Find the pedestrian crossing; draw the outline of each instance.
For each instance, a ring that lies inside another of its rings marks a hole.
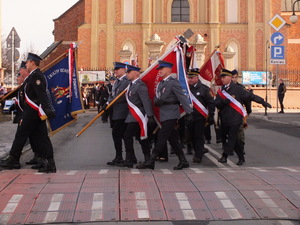
[[[238,168],[198,168],[193,167],[180,171],[164,169],[151,170],[123,169],[79,170],[59,171],[55,174],[38,174],[31,170],[24,169],[12,171],[0,171],[0,224],[43,224],[56,223],[116,221],[199,221],[204,220],[219,221],[262,220],[266,219],[271,220],[278,219],[282,225],[295,225],[286,220],[300,220],[300,196],[300,167]]]

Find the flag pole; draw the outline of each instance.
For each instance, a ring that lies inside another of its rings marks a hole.
[[[14,89],[1,98],[0,101],[1,102],[6,99],[21,88],[21,85],[20,85]]]
[[[95,122],[105,111],[105,110],[103,110],[95,116],[81,131],[77,133],[76,137],[80,136],[83,132]],[[127,90],[127,88],[121,92],[114,100],[107,105],[106,110],[109,109],[118,99],[124,95]]]

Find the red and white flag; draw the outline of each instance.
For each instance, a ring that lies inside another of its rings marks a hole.
[[[157,71],[158,65],[158,60],[161,60],[173,63],[172,73],[177,73],[177,67],[176,52],[177,44],[175,44],[167,51],[156,61],[146,70],[140,75],[140,79],[147,85],[148,89],[149,96],[152,102],[155,118],[156,116],[157,121],[159,121],[159,107],[155,106],[154,103],[155,91],[159,82],[163,79],[158,76],[158,69]]]
[[[71,101],[72,97],[72,91],[73,91],[72,87],[72,83],[74,71],[74,60],[75,56],[74,55],[75,47],[76,47],[75,43],[71,43],[70,46],[69,51],[68,49],[69,59],[68,63],[69,65],[69,94],[70,98],[69,96],[69,101]]]
[[[220,52],[215,50],[213,52],[207,61],[203,65],[200,69],[200,77],[202,78],[201,81],[208,86],[210,86],[210,83],[214,83],[214,85],[222,85],[222,83],[220,79],[220,75],[221,71],[224,67],[224,61],[222,56]]]

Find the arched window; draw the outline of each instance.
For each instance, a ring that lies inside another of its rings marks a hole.
[[[235,52],[235,54],[231,60],[232,62],[232,69],[239,69],[239,63],[240,57],[239,52],[239,48],[238,44],[234,41],[233,41],[227,46],[232,49],[233,52]]]
[[[172,10],[171,12],[172,16],[171,21],[174,22],[190,22],[190,8],[188,0],[174,0],[172,4]]]

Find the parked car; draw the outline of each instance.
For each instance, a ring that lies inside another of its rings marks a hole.
[[[3,108],[3,113],[10,113],[10,107],[12,106],[13,102],[13,100],[6,100]]]

